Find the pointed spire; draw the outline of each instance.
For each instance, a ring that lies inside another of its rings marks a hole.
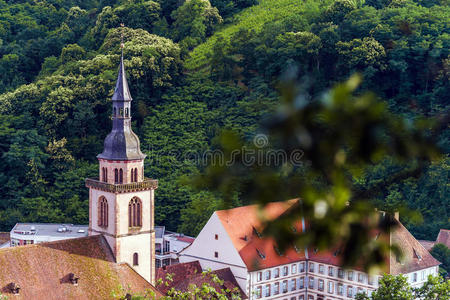
[[[121,39],[121,58],[119,67],[118,76],[114,93],[112,97],[113,102],[114,101],[131,101],[132,99],[127,82],[125,69],[123,59],[123,50],[124,46],[123,37],[123,30],[122,28]],[[121,23],[121,27],[123,28],[125,24]]]

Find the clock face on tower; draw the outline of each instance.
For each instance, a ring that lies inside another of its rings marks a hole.
[[[86,179],[86,185],[89,189],[89,235],[103,235],[111,248],[117,263],[127,263],[135,269],[140,275],[153,284],[155,280],[155,251],[154,246],[155,242],[154,223],[154,192],[158,184],[157,180],[144,178],[144,160],[146,155],[141,152],[139,139],[131,127],[131,103],[132,99],[127,82],[122,52],[119,65],[118,78],[112,100],[112,130],[105,139],[103,152],[97,156],[99,163],[99,179]]]

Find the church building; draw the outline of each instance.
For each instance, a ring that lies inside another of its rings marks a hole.
[[[46,299],[112,299],[114,294],[122,297],[126,294],[154,295],[158,298],[162,294],[154,287],[155,279],[154,192],[158,184],[157,180],[144,178],[144,163],[145,155],[141,152],[139,139],[131,128],[131,96],[126,78],[122,52],[120,61],[117,81],[112,100],[112,130],[105,140],[103,152],[97,156],[99,163],[99,177],[95,179],[86,179],[86,185],[89,189],[89,236],[10,248],[0,249],[0,294],[15,299],[31,299],[35,300]]]
[[[144,164],[145,154],[141,153],[139,137],[131,129],[131,103],[132,99],[126,78],[122,54],[120,63],[118,77],[114,93],[112,97],[112,130],[105,139],[103,152],[97,156],[99,163],[99,180],[93,179],[86,179],[86,185],[89,189],[89,235],[104,235],[115,256],[118,263],[128,263],[143,277],[153,285],[155,280],[155,258],[154,203],[154,191],[157,187],[157,180],[144,178]]]

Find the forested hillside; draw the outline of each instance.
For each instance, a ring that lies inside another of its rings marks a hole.
[[[223,206],[219,196],[209,191],[194,190],[186,182],[205,167],[204,162],[192,158],[205,151],[216,149],[218,134],[223,130],[234,130],[251,141],[265,115],[276,110],[278,100],[277,85],[285,72],[294,72],[303,83],[306,96],[313,98],[358,71],[365,77],[361,90],[371,90],[387,102],[392,112],[410,119],[443,115],[449,112],[450,76],[450,8],[445,0],[320,0],[156,0],[78,1],[74,0],[10,1],[0,0],[0,231],[9,230],[17,221],[88,223],[88,191],[83,178],[99,176],[96,155],[101,152],[104,138],[110,130],[111,97],[115,83],[120,50],[120,37],[123,32],[125,64],[133,98],[132,109],[134,131],[140,136],[142,150],[149,156],[145,163],[146,176],[159,179],[159,187],[156,193],[156,223],[166,225],[169,229],[195,235],[213,211]],[[440,228],[450,228],[449,213],[450,130],[446,127],[436,139],[445,154],[443,159],[427,167],[423,173],[386,186],[371,196],[378,207],[407,206],[420,212],[425,222],[419,224],[403,219],[418,239],[434,239]],[[388,160],[369,169],[359,178],[354,178],[355,186],[363,190],[410,166]],[[234,205],[245,204],[247,200],[236,192]]]

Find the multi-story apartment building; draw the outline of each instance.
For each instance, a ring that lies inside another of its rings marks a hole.
[[[178,233],[165,230],[165,226],[155,226],[155,264],[156,268],[158,268],[178,263],[178,253],[191,244],[194,240],[194,238],[185,235],[181,233]]]
[[[378,281],[382,274],[370,276],[361,269],[344,270],[339,263],[339,251],[318,251],[314,249],[298,249],[294,247],[286,249],[282,254],[276,244],[274,239],[261,236],[257,229],[262,227],[258,217],[260,215],[257,206],[247,206],[227,210],[215,211],[193,243],[180,253],[180,262],[199,261],[203,269],[210,269],[215,270],[227,267],[231,269],[242,290],[246,291],[249,299],[274,299],[287,300],[352,299],[358,293],[364,292],[369,294],[378,287]],[[437,275],[439,262],[433,258],[423,246],[396,220],[398,226],[390,233],[389,240],[401,247],[405,260],[399,261],[393,253],[388,260],[385,272],[391,274],[405,274],[412,286],[421,286],[426,280],[428,275]],[[293,205],[295,201],[280,203],[271,203],[262,211],[268,219],[275,219]],[[303,220],[293,227],[300,232],[306,228]]]

